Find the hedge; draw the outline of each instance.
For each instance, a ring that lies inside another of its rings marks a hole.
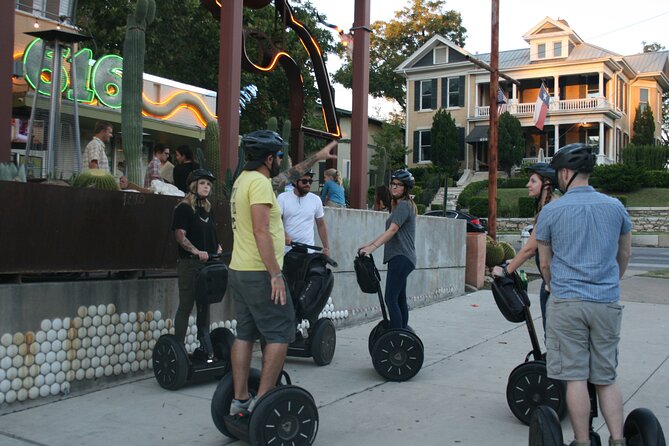
[[[488,184],[487,179],[482,181],[472,182],[465,187],[461,192],[458,197],[457,205],[458,209],[465,208],[469,208],[470,204],[470,200],[478,194],[483,189],[487,188]]]
[[[516,177],[503,179],[499,187],[502,188],[524,188],[529,180],[529,178],[524,176],[520,176]]]
[[[643,186],[648,187],[669,188],[669,171],[663,170],[650,170],[645,172],[643,179]]]
[[[534,217],[535,213],[535,198],[531,197],[518,197],[518,217],[523,218],[529,218]]]
[[[469,213],[475,216],[479,217],[488,218],[488,206],[489,204],[488,197],[472,197],[469,204]],[[498,197],[496,200],[498,209],[500,204],[500,200]]]
[[[628,197],[624,195],[612,195],[613,198],[617,198],[623,205],[625,207],[627,207],[627,201]]]
[[[420,203],[416,203],[417,208],[417,212],[419,216],[420,215],[424,214],[426,210],[426,206],[425,205]]]
[[[605,190],[611,192],[631,192],[637,190],[642,187],[645,175],[644,171],[640,168],[634,166],[623,164],[612,164],[610,165],[602,165],[596,166],[592,175],[594,181],[590,181],[591,185]]]

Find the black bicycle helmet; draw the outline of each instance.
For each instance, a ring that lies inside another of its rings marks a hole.
[[[540,163],[536,163],[531,165],[526,168],[530,173],[530,175],[536,173],[541,177],[550,181],[555,188],[557,185],[557,178],[556,174],[555,169],[548,164],[542,162]]]
[[[187,181],[188,186],[193,182],[202,179],[207,179],[213,183],[217,180],[216,179],[213,174],[209,171],[205,169],[195,169],[188,174]]]
[[[287,145],[278,133],[270,130],[258,130],[247,134],[242,139],[242,145],[246,153],[247,160],[259,160],[263,158],[267,155],[276,153],[284,149]]]
[[[391,180],[395,179],[403,183],[406,188],[411,188],[415,185],[415,180],[412,174],[408,170],[404,169],[394,171],[391,176]]]
[[[593,147],[582,143],[574,143],[562,147],[553,157],[550,166],[557,172],[559,169],[564,168],[579,172],[589,173],[593,172],[596,161],[596,157],[593,151]]]

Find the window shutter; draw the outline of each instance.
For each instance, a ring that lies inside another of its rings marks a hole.
[[[465,76],[460,76],[459,79],[459,91],[458,106],[460,107],[464,107],[465,103]]]
[[[437,97],[438,79],[432,79],[431,82],[432,89],[431,102],[431,109],[436,111],[437,107]]]
[[[464,161],[465,157],[465,128],[463,127],[458,127],[457,130],[457,142],[459,149],[459,159]]]
[[[442,78],[441,81],[441,108],[447,108],[448,106],[448,78]]]
[[[414,87],[415,85],[414,92],[414,111],[416,111],[420,110],[421,95],[420,88],[420,81],[414,81]]]
[[[413,161],[415,165],[419,162],[420,140],[420,131],[414,131],[413,136]]]

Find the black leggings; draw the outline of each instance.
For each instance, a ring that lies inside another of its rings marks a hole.
[[[386,280],[385,295],[385,301],[390,320],[390,324],[392,328],[407,328],[409,315],[409,310],[407,301],[406,290],[407,279],[409,274],[416,268],[406,256],[398,255],[389,260]]]

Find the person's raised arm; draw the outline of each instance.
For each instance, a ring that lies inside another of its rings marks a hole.
[[[289,183],[291,183],[297,180],[307,172],[317,162],[329,159],[336,159],[337,155],[331,153],[333,149],[337,146],[337,141],[333,140],[322,149],[306,158],[305,160],[293,166],[287,170],[272,178],[272,186],[274,190],[279,190]]]
[[[618,252],[616,258],[619,268],[619,277],[622,278],[627,268],[631,255],[632,241],[631,231],[621,235],[618,242]]]

